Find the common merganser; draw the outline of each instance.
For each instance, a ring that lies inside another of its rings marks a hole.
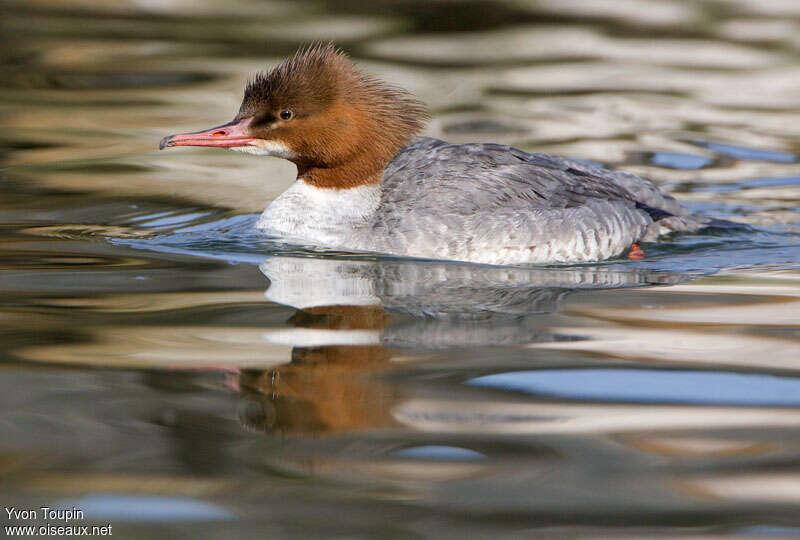
[[[651,183],[631,174],[606,170],[585,163],[490,143],[452,144],[432,138],[415,136],[430,118],[424,105],[404,90],[378,80],[360,71],[342,51],[330,44],[317,44],[302,49],[270,71],[258,74],[246,87],[242,104],[233,121],[207,130],[164,137],[159,147],[184,146],[220,147],[290,160],[297,166],[297,181],[266,208],[256,226],[266,234],[289,242],[354,251],[365,251],[410,257],[494,264],[597,262],[630,251],[630,257],[642,257],[638,244],[670,231],[697,230],[716,221],[692,213]]]

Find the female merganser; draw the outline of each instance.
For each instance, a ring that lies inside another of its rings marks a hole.
[[[220,147],[290,160],[297,166],[297,181],[265,209],[256,226],[266,234],[291,242],[356,251],[369,251],[401,256],[495,264],[596,262],[631,250],[631,257],[642,256],[637,243],[668,231],[700,229],[714,220],[693,214],[651,183],[631,174],[611,171],[575,161],[496,144],[450,144],[433,138],[415,137],[429,118],[424,105],[399,88],[390,86],[359,71],[343,52],[328,43],[304,48],[269,72],[257,75],[248,85],[235,120],[208,130],[165,137],[159,147],[178,146]]]

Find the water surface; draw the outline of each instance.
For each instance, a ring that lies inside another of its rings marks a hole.
[[[251,537],[345,537],[696,536],[792,536],[800,534],[800,114],[800,11],[792,0],[649,1],[339,2],[55,2],[38,0],[4,3],[0,116],[0,349],[0,494],[18,508],[79,507],[89,523],[113,524],[115,536]],[[258,212],[293,181],[293,166],[283,161],[209,150],[156,151],[162,135],[220,124],[234,115],[245,79],[311,39],[336,39],[363,67],[414,91],[434,112],[427,134],[453,141],[494,141],[590,161],[647,176],[694,209],[745,225],[739,228],[678,235],[644,247],[647,258],[573,266],[504,268],[332,252],[270,242],[251,229]]]

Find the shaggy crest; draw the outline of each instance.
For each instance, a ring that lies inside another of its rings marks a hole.
[[[294,56],[290,57],[268,72],[260,72],[247,84],[239,116],[245,116],[257,112],[261,105],[266,104],[276,107],[302,104],[304,108],[314,110],[329,104],[338,96],[341,89],[337,83],[339,78],[355,69],[345,55],[331,44],[314,44],[297,51]]]

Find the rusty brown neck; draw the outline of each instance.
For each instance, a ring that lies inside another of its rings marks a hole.
[[[364,156],[363,157],[332,165],[328,165],[301,160],[294,161],[298,169],[297,179],[303,179],[306,183],[315,187],[329,189],[345,189],[368,185],[375,185],[381,183],[383,171],[388,161]]]

